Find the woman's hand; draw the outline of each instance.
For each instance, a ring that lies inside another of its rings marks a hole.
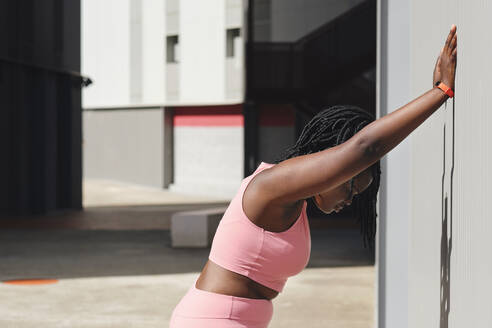
[[[444,47],[442,48],[437,60],[434,70],[433,77],[433,88],[437,81],[441,81],[448,86],[454,90],[455,82],[455,75],[457,59],[457,41],[456,26],[453,24],[446,40]]]

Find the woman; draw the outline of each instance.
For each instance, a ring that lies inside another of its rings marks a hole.
[[[215,234],[208,261],[202,272],[173,311],[170,328],[209,328],[233,327],[264,328],[268,326],[273,314],[272,299],[280,293],[288,277],[298,274],[308,263],[311,244],[310,233],[306,213],[306,200],[311,198],[319,209],[326,213],[340,210],[354,201],[364,235],[364,244],[373,247],[376,229],[376,196],[379,186],[379,159],[396,146],[453,95],[457,53],[457,41],[456,26],[452,26],[434,68],[433,83],[434,87],[403,107],[375,121],[370,115],[360,108],[352,106],[335,106],[322,111],[307,124],[295,145],[289,149],[273,164],[262,162],[255,172],[243,180],[239,189],[223,216]]]

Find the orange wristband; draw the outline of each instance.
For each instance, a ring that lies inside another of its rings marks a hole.
[[[454,96],[454,91],[449,87],[447,85],[440,81],[437,81],[435,85],[439,88],[446,94],[451,98]]]

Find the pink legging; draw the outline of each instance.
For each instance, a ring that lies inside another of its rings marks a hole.
[[[271,320],[273,315],[273,304],[271,300],[263,299],[254,299],[222,294],[201,290],[195,287],[198,276],[187,292],[174,309],[170,321],[170,328],[266,328]]]

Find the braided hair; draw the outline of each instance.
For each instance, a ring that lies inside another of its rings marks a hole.
[[[275,159],[274,163],[277,164],[290,158],[321,151],[327,148],[336,146],[346,141],[370,123],[375,120],[373,115],[359,107],[351,105],[336,105],[323,110],[314,116],[306,125],[303,129],[300,136],[295,144],[284,151],[279,157]],[[357,218],[357,223],[360,223],[361,234],[363,235],[364,249],[369,244],[370,249],[373,249],[376,231],[376,219],[377,215],[376,208],[377,194],[380,182],[380,162],[378,161],[369,168],[372,174],[373,180],[369,187],[359,194],[354,197],[351,207],[353,207],[354,213]],[[312,196],[309,200],[312,202]]]

